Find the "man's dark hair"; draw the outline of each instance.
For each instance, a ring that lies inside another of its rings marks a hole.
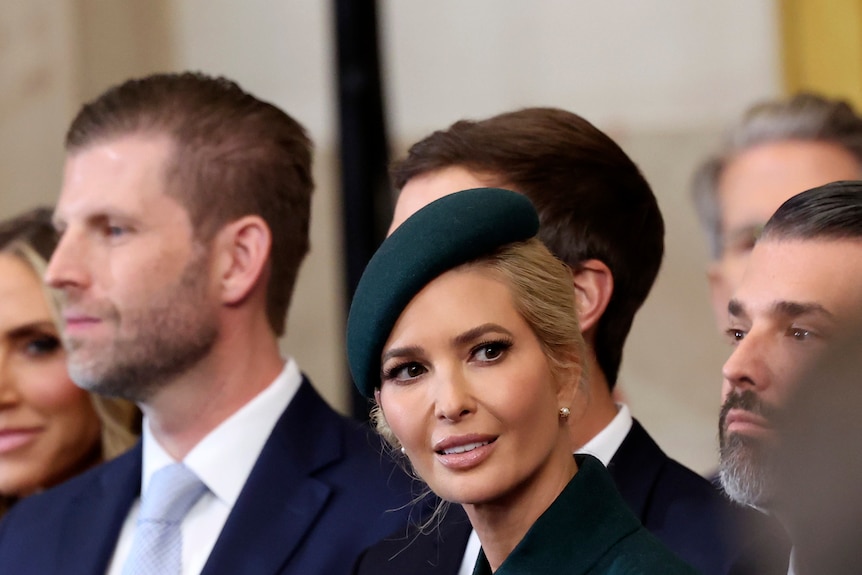
[[[166,192],[177,199],[187,209],[198,240],[206,242],[227,223],[246,215],[258,215],[264,219],[273,237],[269,259],[270,273],[267,294],[267,314],[270,325],[278,336],[284,332],[285,318],[300,265],[309,247],[308,235],[313,181],[311,172],[312,144],[303,127],[280,109],[256,98],[228,79],[187,72],[180,74],[159,74],[131,80],[112,88],[82,107],[66,134],[66,151],[72,154],[98,143],[134,134],[167,135],[174,147],[165,175]]]
[[[525,194],[535,205],[541,220],[539,237],[557,257],[577,271],[587,259],[597,259],[606,264],[613,275],[613,292],[607,308],[597,324],[595,346],[597,360],[612,388],[616,383],[624,345],[635,314],[646,298],[658,273],[663,254],[664,223],[654,195],[638,168],[615,142],[583,118],[567,111],[551,108],[529,108],[478,121],[459,121],[445,130],[435,132],[410,148],[407,157],[393,164],[390,171],[394,186],[400,190],[412,178],[447,167],[459,166],[469,170],[492,185],[507,187]]]
[[[834,182],[797,194],[784,202],[768,221],[763,230],[762,239],[835,240],[862,240],[862,181],[855,181]]]

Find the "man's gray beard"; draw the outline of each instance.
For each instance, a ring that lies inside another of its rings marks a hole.
[[[736,434],[724,435],[721,438],[719,475],[722,486],[729,497],[738,503],[764,510],[768,509],[773,497],[771,474],[764,444],[761,440]]]

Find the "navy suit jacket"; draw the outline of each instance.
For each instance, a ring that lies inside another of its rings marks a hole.
[[[349,573],[356,556],[366,547],[407,522],[405,505],[411,498],[410,480],[383,455],[378,438],[366,427],[336,414],[305,379],[268,439],[223,528],[203,570],[203,575],[304,575]],[[0,572],[18,575],[91,575],[105,573],[129,509],[141,491],[141,447],[140,443],[128,453],[55,488],[17,503],[0,524]]]
[[[734,505],[708,481],[667,456],[635,419],[630,431],[608,465],[608,469],[623,499],[645,527],[680,557],[706,575],[786,574],[789,543],[777,553],[777,565],[772,555],[768,560],[761,558],[758,542],[739,533],[761,532],[761,526],[774,533],[771,522],[759,513]],[[354,575],[457,575],[472,527],[462,508],[453,504],[443,519],[439,529],[423,535],[398,533],[393,534],[368,549],[360,558],[354,570]]]

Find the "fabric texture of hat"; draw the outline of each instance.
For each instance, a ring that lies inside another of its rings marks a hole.
[[[539,219],[534,207],[524,195],[500,188],[477,188],[447,195],[423,207],[404,222],[383,242],[368,264],[359,282],[351,305],[347,326],[347,352],[350,369],[356,386],[364,396],[371,397],[380,383],[380,358],[382,349],[401,313],[417,293],[432,280],[450,269],[488,254],[505,245],[534,237],[538,231]]]

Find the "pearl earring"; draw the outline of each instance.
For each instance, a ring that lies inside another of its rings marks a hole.
[[[406,456],[406,451],[405,447],[402,446],[400,449],[401,454]]]
[[[561,407],[559,410],[559,417],[564,420],[568,418],[570,415],[570,409],[567,407]]]

